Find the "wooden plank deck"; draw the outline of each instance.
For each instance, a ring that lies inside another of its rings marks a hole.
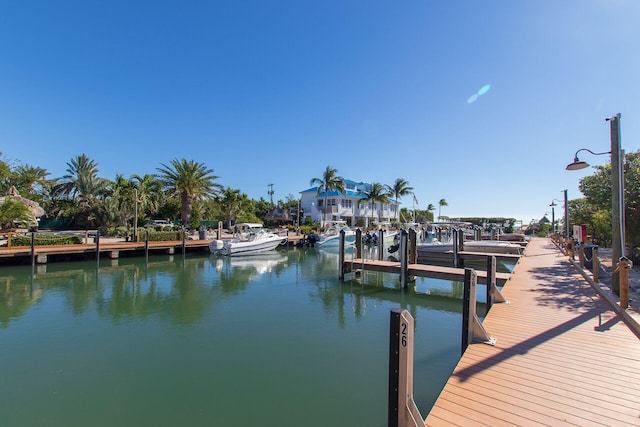
[[[640,426],[640,340],[548,239],[533,239],[502,292],[511,304],[494,305],[483,323],[490,335],[497,339],[496,345],[474,344],[467,349],[425,421],[426,426],[472,426],[541,425],[560,426],[571,425]]]
[[[76,244],[74,245],[64,245],[36,246],[35,249],[36,254],[41,255],[92,253],[96,253],[96,244]],[[144,250],[145,246],[145,242],[101,242],[99,246],[100,252],[125,251],[137,251]],[[28,257],[31,253],[31,246],[14,246],[9,248],[6,247],[0,248],[0,258],[11,257]],[[158,241],[154,242],[149,242],[149,250],[161,250],[172,249],[181,250],[182,246],[182,241]],[[185,243],[186,248],[193,248],[206,249],[211,240],[186,240]]]
[[[408,264],[408,272],[410,276],[427,277],[448,280],[460,281],[464,279],[464,269],[450,267],[420,264]],[[369,260],[356,258],[358,259],[344,260],[345,273],[352,272],[358,270],[364,270],[400,274],[400,262]],[[510,277],[510,273],[496,272],[496,278],[498,282],[506,282]],[[486,283],[486,279],[487,275],[486,271],[477,270],[478,283]]]

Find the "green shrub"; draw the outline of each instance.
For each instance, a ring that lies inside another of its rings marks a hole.
[[[34,244],[37,246],[68,245],[77,244],[83,244],[83,239],[79,236],[66,235],[48,234],[36,234]],[[11,246],[31,246],[31,235],[23,235],[21,236],[13,236],[11,239]]]
[[[139,230],[139,234],[138,241],[144,242],[147,238],[147,230],[148,232],[148,241],[152,242],[157,241],[182,241],[182,236],[181,231],[156,231],[152,228],[148,228]]]

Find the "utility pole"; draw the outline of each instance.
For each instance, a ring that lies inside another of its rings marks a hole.
[[[274,192],[273,188],[274,184],[272,183],[266,185],[271,188],[270,189],[268,192],[268,193],[270,197],[270,201],[272,205],[273,203],[273,196]]]
[[[620,148],[620,112],[614,116],[605,120],[610,121],[612,190],[612,269],[616,269],[618,263],[621,257],[625,255],[625,238],[624,234],[625,230],[624,221],[624,176],[622,166],[624,158],[624,154]],[[613,276],[612,286],[614,293],[619,294],[619,275],[615,274]]]

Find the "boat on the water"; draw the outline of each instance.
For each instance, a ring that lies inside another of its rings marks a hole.
[[[245,255],[263,252],[275,249],[278,246],[287,242],[287,237],[282,237],[275,233],[265,230],[261,224],[253,223],[242,223],[236,225],[234,236],[231,240],[213,240],[209,245],[210,252],[219,255]]]
[[[345,221],[332,221],[327,227],[319,236],[318,241],[314,244],[321,247],[326,246],[338,246],[340,238],[340,231],[344,230],[345,234],[345,245],[351,245],[355,244],[356,236],[356,232],[349,228]]]
[[[522,254],[522,247],[520,244],[503,241],[481,240],[483,241],[465,241],[463,245],[463,250],[471,252],[491,253],[502,254]],[[417,245],[417,250],[419,255],[440,254],[453,251],[453,242],[443,243],[435,239],[430,242]]]

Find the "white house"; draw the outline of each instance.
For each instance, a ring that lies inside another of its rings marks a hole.
[[[325,192],[322,188],[319,193],[317,186],[300,192],[301,196],[301,207],[304,211],[305,217],[309,216],[315,221],[322,224],[327,221],[344,220],[351,226],[356,226],[361,218],[360,224],[367,226],[372,221],[388,221],[397,218],[398,201],[392,200],[388,203],[381,203],[377,201],[373,207],[371,201],[366,201],[366,192],[371,188],[371,184],[349,180],[345,180],[345,192],[329,191],[326,195],[326,206],[324,206],[325,200]]]

